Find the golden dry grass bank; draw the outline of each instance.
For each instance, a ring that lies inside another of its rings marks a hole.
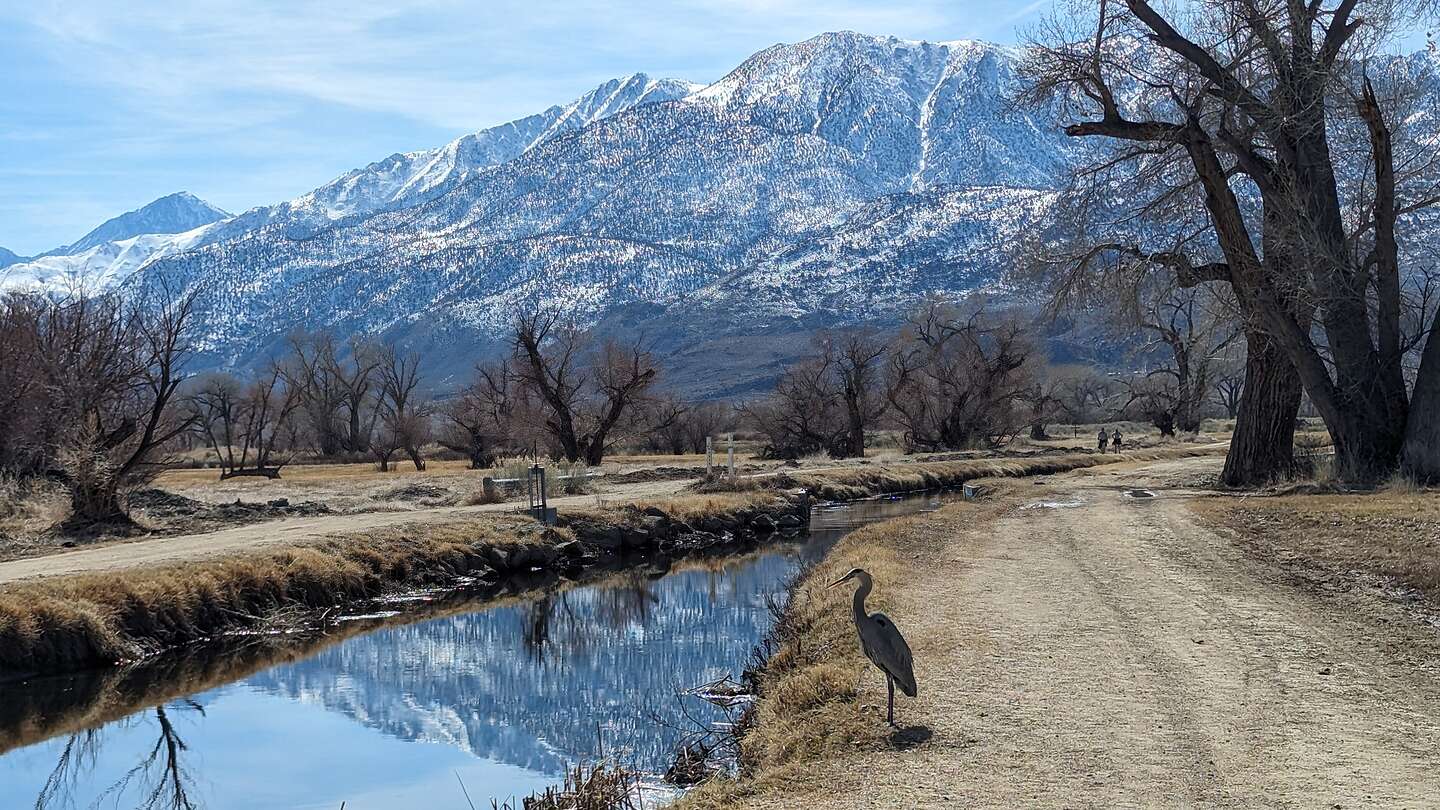
[[[740,480],[738,486],[774,489],[804,489],[817,498],[834,501],[856,500],[886,494],[956,488],[968,481],[985,478],[1003,478],[1048,475],[1107,464],[1175,459],[1223,454],[1227,448],[1222,443],[1150,449],[1119,454],[1077,453],[1005,458],[875,465],[796,472],[782,472]],[[724,480],[705,486],[728,486]]]
[[[863,527],[844,537],[820,563],[803,574],[792,589],[791,600],[773,634],[774,648],[760,675],[759,697],[740,743],[740,775],[738,779],[717,778],[688,794],[675,806],[684,810],[732,810],[745,807],[759,795],[780,793],[813,762],[829,755],[890,745],[891,728],[885,723],[884,706],[865,708],[857,702],[857,689],[862,677],[881,678],[861,652],[850,612],[853,589],[826,587],[855,566],[867,569],[878,585],[867,602],[867,611],[891,611],[890,600],[916,564],[917,550],[934,547],[954,536],[957,525],[974,525],[997,517],[1016,503],[1016,493],[1001,483],[999,493],[986,501],[953,503],[937,512],[905,517]],[[895,617],[902,628],[915,617]]]
[[[15,583],[0,589],[0,672],[18,673],[63,671],[110,664],[255,624],[277,609],[326,607],[377,595],[391,589],[443,583],[488,563],[489,548],[554,543],[534,521],[517,517],[496,516],[437,526],[399,527],[383,532],[333,538],[297,546],[152,568],[63,577]]]
[[[662,520],[668,526],[709,519],[741,525],[763,512],[774,516],[797,513],[804,505],[770,493],[729,493],[634,505],[568,511],[562,516],[576,528],[548,528],[517,514],[480,515],[453,523],[404,525],[233,555],[154,567],[17,582],[0,588],[0,676],[74,670],[112,664],[262,623],[277,611],[327,608],[397,590],[454,583],[456,577],[481,571],[524,571],[556,562],[558,546],[589,530],[623,535],[641,531],[647,520]]]
[[[1272,497],[1212,497],[1195,502],[1193,508],[1204,521],[1230,530],[1250,551],[1263,558],[1286,565],[1304,567],[1341,580],[1355,579],[1357,574],[1381,578],[1391,585],[1414,590],[1434,606],[1440,606],[1440,492],[1401,487],[1370,493],[1280,495]]]

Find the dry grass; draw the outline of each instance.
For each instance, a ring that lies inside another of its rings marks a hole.
[[[488,570],[527,570],[554,560],[557,546],[576,537],[569,529],[545,528],[527,517],[496,512],[450,523],[404,525],[225,557],[216,557],[165,566],[17,582],[0,588],[0,675],[68,671],[138,659],[154,652],[241,629],[257,627],[278,611],[326,608],[400,589],[452,583],[457,576]],[[580,531],[621,532],[643,526],[646,508],[662,513],[669,521],[744,523],[763,511],[775,517],[802,511],[804,505],[772,493],[693,496],[606,508],[566,510],[563,517]]]
[[[1248,549],[1262,557],[1285,565],[1324,573],[1327,578],[1348,581],[1364,575],[1382,578],[1387,584],[1416,592],[1432,604],[1440,607],[1440,493],[1402,485],[1368,494],[1307,494],[1270,497],[1214,498],[1198,500],[1192,508],[1207,521],[1233,530]]]
[[[582,810],[639,810],[643,805],[640,774],[615,762],[606,761],[589,766],[577,764],[567,770],[562,785],[549,788],[525,798],[519,806],[508,800],[504,802],[492,800],[491,805],[494,810]]]
[[[337,538],[281,549],[154,568],[15,583],[0,589],[0,670],[14,673],[63,671],[111,664],[259,623],[268,614],[284,608],[320,608],[378,595],[390,589],[443,583],[490,563],[489,548],[519,544],[552,544],[563,535],[542,535],[543,529],[528,518],[489,516],[460,523],[421,527],[400,527],[379,533]]]
[[[639,512],[649,508],[659,509],[673,520],[692,523],[721,519],[734,515],[757,512],[777,504],[777,496],[767,492],[728,492],[674,496],[661,499],[639,500],[632,504]]]
[[[953,503],[937,513],[910,516],[864,527],[846,536],[820,563],[805,573],[792,589],[791,600],[775,630],[773,650],[760,675],[758,700],[741,743],[741,777],[715,779],[683,797],[675,806],[687,810],[732,810],[745,807],[757,793],[779,791],[809,763],[831,754],[888,745],[891,733],[882,713],[862,710],[857,701],[857,686],[870,663],[862,655],[850,614],[851,587],[830,589],[826,586],[854,567],[866,568],[879,583],[902,583],[914,558],[914,548],[943,542],[953,535],[958,522],[972,524],[997,517],[1013,504],[1013,494],[1002,485],[1000,495],[990,501]],[[892,590],[879,586],[867,602],[867,610],[887,611]]]
[[[1074,453],[1061,455],[1039,455],[1027,457],[928,462],[839,468],[811,471],[783,472],[735,480],[721,479],[701,485],[701,489],[804,489],[817,498],[834,501],[854,500],[884,494],[955,488],[974,479],[1046,475],[1114,463],[1184,458],[1224,453],[1223,445],[1166,448],[1135,451],[1119,454]]]
[[[0,475],[0,543],[15,542],[14,538],[32,538],[44,532],[64,519],[69,513],[69,501],[62,489],[56,484],[43,481],[21,481],[5,475]]]

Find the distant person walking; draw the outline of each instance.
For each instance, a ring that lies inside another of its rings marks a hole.
[[[1109,437],[1105,428],[1102,427],[1097,435],[1098,447],[1098,452],[1102,454],[1106,453]]]
[[[1123,441],[1122,435],[1120,430],[1117,426],[1113,431],[1111,437],[1111,442],[1114,453],[1119,453],[1122,451]]]

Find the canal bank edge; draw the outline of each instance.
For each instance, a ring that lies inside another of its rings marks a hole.
[[[758,674],[756,700],[738,732],[739,772],[734,776],[716,775],[679,799],[675,810],[737,810],[762,800],[782,805],[788,782],[803,777],[816,761],[841,752],[914,744],[885,723],[885,705],[860,705],[859,688],[863,678],[882,678],[861,652],[850,613],[851,590],[827,587],[853,567],[864,568],[879,583],[867,602],[867,610],[885,612],[915,562],[914,548],[943,541],[961,523],[973,529],[999,517],[1022,502],[1024,491],[1014,482],[996,481],[985,500],[951,502],[937,511],[901,517],[862,527],[845,536],[822,560],[792,583],[786,607],[765,645],[770,653]]]
[[[1119,454],[1102,454],[1094,452],[1044,453],[1006,458],[897,463],[791,472],[785,471],[735,479],[722,478],[701,483],[696,490],[702,492],[765,490],[804,490],[821,501],[850,501],[883,495],[958,489],[967,482],[985,478],[1013,478],[1042,476],[1111,464],[1171,460],[1225,454],[1228,442],[1198,445],[1145,449]]]
[[[540,581],[549,573],[573,578],[590,569],[629,565],[727,547],[751,545],[778,533],[803,531],[812,499],[803,493],[764,493],[691,496],[561,513],[554,528],[520,515],[486,515],[452,523],[393,527],[256,552],[125,571],[57,577],[0,587],[0,681],[123,664],[188,644],[270,626],[285,612],[325,610],[407,589],[462,586],[481,589]]]

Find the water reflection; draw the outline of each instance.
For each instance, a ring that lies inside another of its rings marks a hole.
[[[143,727],[152,732],[153,744],[141,754],[139,761],[88,803],[92,806],[107,804],[136,807],[142,810],[194,810],[197,806],[190,796],[194,783],[183,759],[188,747],[171,718],[171,712],[192,711],[204,716],[204,708],[195,700],[184,700],[168,706],[158,706],[147,712],[138,713],[118,722],[120,728],[129,730]],[[66,738],[56,764],[46,780],[34,805],[37,810],[74,807],[86,796],[90,774],[94,771],[103,753],[103,744],[109,728],[97,726]]]
[[[456,775],[477,795],[521,796],[555,779],[567,764],[605,752],[659,773],[697,710],[677,704],[676,692],[738,672],[771,621],[766,602],[799,566],[818,558],[851,525],[932,505],[925,499],[869,503],[815,513],[807,542],[771,547],[757,554],[690,565],[673,572],[637,571],[593,585],[498,605],[467,606],[427,620],[377,629],[344,628],[304,650],[259,646],[151,661],[149,673],[116,671],[0,688],[0,733],[22,746],[0,757],[0,807],[284,808],[421,806],[465,807]]]

